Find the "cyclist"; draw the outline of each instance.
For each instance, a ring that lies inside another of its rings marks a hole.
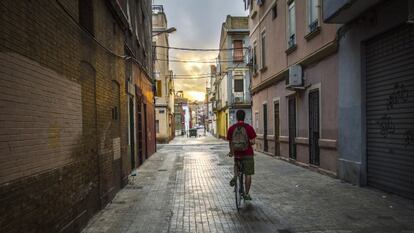
[[[249,193],[251,184],[251,177],[254,173],[254,154],[252,146],[256,137],[256,134],[252,126],[244,122],[245,118],[245,112],[242,110],[238,110],[236,113],[237,123],[231,126],[228,130],[227,135],[227,139],[229,142],[230,151],[229,156],[234,156],[234,176],[230,182],[231,187],[235,185],[237,175],[238,175],[237,163],[243,163],[244,172],[245,176],[245,189],[244,200],[252,200]]]

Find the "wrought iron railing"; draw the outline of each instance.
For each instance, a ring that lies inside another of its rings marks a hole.
[[[294,47],[296,44],[295,38],[295,34],[293,34],[289,37],[288,44],[289,48]]]
[[[316,20],[315,20],[311,23],[309,25],[309,31],[312,32],[316,31],[317,30],[319,25],[318,20],[317,18]]]

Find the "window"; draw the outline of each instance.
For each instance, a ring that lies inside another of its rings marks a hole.
[[[272,8],[272,19],[275,19],[277,16],[277,4],[275,4]]]
[[[130,13],[129,0],[126,0],[126,4],[127,18],[129,23],[131,24],[131,18]]]
[[[236,62],[243,62],[243,41],[241,40],[234,40],[233,43],[233,61]]]
[[[308,1],[307,7],[308,5],[308,32],[311,32],[316,31],[319,25],[319,8],[320,10],[319,0],[308,0],[307,3]]]
[[[256,40],[253,44],[253,73],[257,73],[257,43]]]
[[[93,27],[94,23],[93,18],[93,5],[92,0],[80,0],[78,1],[79,13],[79,24],[85,29],[93,35],[94,33]]]
[[[234,92],[244,92],[244,80],[241,78],[235,78],[234,81]]]
[[[112,112],[112,119],[113,121],[117,121],[119,120],[120,96],[120,88],[119,84],[115,81],[112,81],[112,95],[113,106],[111,110]]]
[[[262,69],[266,67],[266,45],[265,41],[266,37],[266,33],[264,32],[262,32],[261,37],[261,69]]]
[[[160,132],[159,127],[159,120],[156,120],[155,124],[156,122],[156,133],[159,133]]]
[[[127,81],[128,82],[132,82],[132,63],[129,61],[128,60],[125,64],[125,73]],[[130,52],[127,48],[126,45],[124,50],[126,55],[128,56],[132,56]]]
[[[156,43],[155,41],[154,41],[152,41],[152,48],[153,58],[153,62],[154,64],[157,59]]]
[[[258,132],[259,132],[259,113],[257,112],[255,112],[255,131]]]
[[[294,47],[296,44],[296,40],[295,36],[296,30],[295,23],[296,25],[295,18],[295,1],[291,1],[288,6],[288,47]]]
[[[156,93],[157,91],[156,95],[157,97],[161,97],[162,95],[162,81],[160,80],[156,80]]]

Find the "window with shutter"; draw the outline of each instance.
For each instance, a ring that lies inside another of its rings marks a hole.
[[[157,82],[156,89],[157,93],[157,97],[161,97],[162,95],[162,84],[161,80],[156,80]]]
[[[316,30],[319,25],[319,8],[320,8],[319,4],[319,0],[308,0],[308,32],[312,32]]]
[[[236,62],[243,62],[243,41],[241,40],[234,40],[233,43],[233,61]]]
[[[295,35],[296,31],[295,12],[295,1],[291,1],[288,6],[288,48],[293,47],[296,45],[296,39]]]
[[[244,84],[243,79],[235,79],[234,82],[234,92],[244,92]]]

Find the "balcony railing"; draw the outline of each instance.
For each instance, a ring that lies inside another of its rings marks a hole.
[[[216,103],[216,109],[218,110],[222,108],[222,105],[221,100],[217,100]]]
[[[296,45],[295,34],[292,34],[289,38],[288,43],[288,47],[291,48],[295,46]]]
[[[309,25],[309,32],[313,32],[317,30],[319,25],[318,20],[317,18],[316,20],[315,20],[311,23]]]
[[[244,105],[252,103],[250,97],[243,92],[234,92],[236,93],[232,93],[232,99],[231,105]]]
[[[152,8],[152,12],[155,14],[160,13],[164,13],[163,5],[153,5]]]

